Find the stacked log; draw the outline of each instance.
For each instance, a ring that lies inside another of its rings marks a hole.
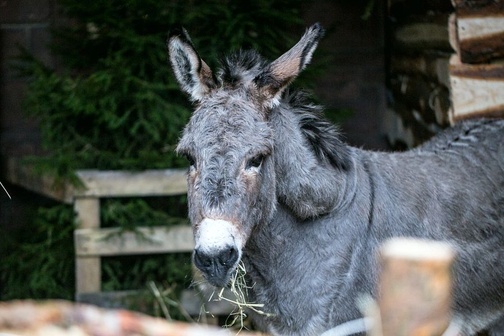
[[[451,57],[449,67],[453,106],[451,118],[453,122],[463,119],[481,116],[494,117],[504,117],[504,0],[452,0],[454,11],[449,20],[450,42],[456,53]]]
[[[424,1],[408,0],[388,0],[388,32],[387,40],[390,52],[387,72],[388,76],[387,84],[389,95],[387,118],[385,127],[391,144],[396,146],[403,145],[410,147],[418,145],[449,124],[450,99],[449,60],[453,50],[449,42],[449,36],[447,27],[448,19],[453,10],[451,3],[447,0],[428,0]]]
[[[387,85],[389,93],[388,109],[385,127],[390,141],[392,145],[403,144],[407,147],[413,147],[423,142],[442,129],[463,119],[478,117],[504,117],[504,0],[428,0],[424,1],[406,0],[388,0],[388,38],[390,54],[388,58],[388,80]]]

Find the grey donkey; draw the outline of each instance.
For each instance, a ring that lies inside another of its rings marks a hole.
[[[186,31],[182,29],[172,32],[168,40],[169,58],[178,82],[194,103],[195,110],[181,137],[176,151],[189,159],[188,182],[189,215],[195,238],[193,261],[210,284],[220,287],[227,285],[240,260],[244,263],[252,289],[251,300],[264,304],[264,311],[272,314],[262,318],[262,322],[273,335],[317,335],[342,323],[361,317],[356,301],[360,294],[378,295],[376,287],[379,273],[376,254],[381,242],[392,237],[405,236],[439,240],[451,244],[458,254],[454,267],[454,317],[463,323],[463,335],[470,335],[487,328],[495,335],[504,334],[502,325],[504,309],[504,120],[477,120],[462,122],[415,149],[399,153],[374,152],[352,147],[343,142],[337,128],[323,118],[321,108],[310,102],[306,93],[285,90],[310,61],[323,32],[322,26],[315,24],[307,30],[298,43],[275,61],[267,61],[254,51],[239,51],[224,59],[215,75],[197,53]]]

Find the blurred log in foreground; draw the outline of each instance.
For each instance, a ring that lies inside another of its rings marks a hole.
[[[382,335],[435,336],[442,335],[449,325],[451,318],[451,295],[452,285],[451,268],[454,260],[455,254],[451,247],[446,243],[412,239],[398,238],[385,242],[380,251],[380,261],[382,269],[379,292],[380,299],[378,303],[381,315]]]
[[[0,335],[19,336],[156,336],[199,336],[203,335],[214,336],[230,336],[235,335],[236,331],[201,325],[178,322],[168,322],[164,320],[124,310],[106,310],[91,305],[79,304],[63,301],[47,301],[43,302],[25,301],[0,302]],[[260,335],[251,333],[239,332],[242,336]]]

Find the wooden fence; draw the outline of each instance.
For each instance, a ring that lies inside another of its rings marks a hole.
[[[186,223],[165,227],[136,227],[135,232],[122,231],[118,228],[101,228],[100,213],[100,199],[112,197],[135,197],[183,195],[187,191],[185,169],[149,170],[138,172],[86,170],[80,170],[76,173],[84,185],[81,189],[67,183],[57,183],[49,176],[35,173],[31,167],[15,159],[8,159],[5,173],[9,182],[67,204],[73,204],[76,214],[77,228],[74,232],[76,276],[76,300],[112,307],[121,306],[121,301],[133,293],[129,292],[102,292],[101,279],[102,275],[101,258],[108,256],[192,252],[194,245],[191,227]],[[183,307],[191,316],[199,316],[204,303],[205,311],[212,316],[227,316],[234,308],[231,303],[224,301],[203,302],[203,296],[210,293],[200,294],[193,290],[186,290],[182,292],[181,302]],[[226,292],[225,297],[233,298],[232,294]]]
[[[182,195],[186,193],[186,186],[185,169],[152,170],[133,172],[89,170],[78,170],[77,174],[83,185],[80,189],[70,184],[58,184],[48,175],[35,174],[29,166],[24,165],[18,160],[12,159],[8,161],[6,174],[10,182],[68,204],[73,204],[76,214],[77,229],[75,230],[76,294],[77,299],[82,293],[95,293],[101,291],[101,257],[138,254],[154,254],[192,251],[194,243],[190,226],[181,224],[173,227],[136,228],[147,239],[138,239],[134,232],[122,232],[118,229],[112,228],[105,229],[100,227],[100,199],[114,197],[134,197]]]

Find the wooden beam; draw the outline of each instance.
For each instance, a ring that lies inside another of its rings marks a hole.
[[[84,188],[77,188],[64,181],[58,182],[55,177],[35,171],[33,166],[18,158],[8,158],[5,169],[7,181],[14,184],[64,203],[72,204],[74,197],[129,197],[182,195],[187,192],[186,169],[145,170],[136,172],[120,171],[78,170],[77,175],[84,184]]]
[[[84,184],[85,188],[73,191],[75,196],[96,197],[128,197],[133,196],[137,197],[148,196],[158,196],[181,195],[187,192],[186,169],[167,169],[165,170],[148,170],[137,172],[115,171],[79,170],[77,174]]]
[[[463,64],[457,55],[453,55],[450,60],[450,71],[451,97],[453,108],[451,119],[455,122],[458,120],[479,116],[498,117],[504,117],[504,64],[481,64],[477,65]]]
[[[11,183],[22,187],[33,192],[37,193],[63,203],[71,204],[73,199],[73,187],[67,183],[59,182],[52,176],[35,171],[32,165],[22,158],[14,158],[11,157],[7,158],[4,170],[7,181]]]
[[[95,229],[79,229],[75,230],[75,241],[76,255],[80,257],[129,255],[134,254],[148,254],[182,252],[191,252],[194,247],[194,241],[191,227],[188,225],[179,225],[170,227],[155,227],[151,228],[141,227],[134,231],[122,231],[117,228]]]
[[[386,242],[380,249],[380,262],[382,270],[379,287],[379,293],[380,297],[378,301],[381,317],[382,335],[409,336],[431,336],[442,335],[448,326],[451,319],[451,290],[452,286],[451,269],[455,254],[449,245],[439,242],[402,238],[397,238]]]
[[[88,292],[97,292],[101,290],[101,261],[99,257],[80,256],[76,255],[76,297],[79,293]],[[74,208],[76,213],[76,218],[78,227],[90,230],[95,229],[100,227],[100,206],[99,199],[95,198],[75,198]],[[74,245],[78,245],[75,241]]]

